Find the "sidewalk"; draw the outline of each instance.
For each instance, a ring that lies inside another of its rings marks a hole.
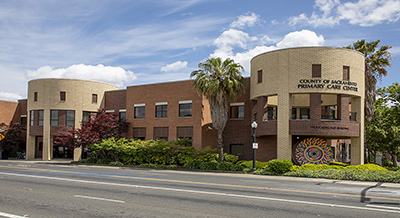
[[[43,161],[43,160],[39,158],[27,160],[23,159],[21,159],[10,158],[5,160],[1,159],[0,158],[0,162],[4,162],[19,163],[23,163],[40,164],[70,164],[72,160],[73,159],[60,158],[56,158],[49,161]]]

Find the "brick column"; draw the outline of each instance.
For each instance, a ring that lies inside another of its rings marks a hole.
[[[349,121],[349,96],[345,95],[337,95],[337,105],[338,115],[337,113],[338,118],[342,121],[347,122]]]
[[[258,97],[257,104],[257,122],[263,122],[265,120],[265,116],[268,116],[265,113],[265,106],[267,103],[267,97],[265,96],[260,96],[262,97]]]
[[[321,94],[315,93],[311,93],[310,96],[310,119],[313,120],[321,120]]]

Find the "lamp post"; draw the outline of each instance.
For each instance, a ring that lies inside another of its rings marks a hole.
[[[252,172],[254,172],[256,170],[255,163],[256,149],[258,149],[258,143],[256,143],[256,129],[258,125],[255,120],[254,122],[253,120],[253,124],[252,122],[251,126],[253,130],[253,142],[252,146],[253,150],[253,165]]]

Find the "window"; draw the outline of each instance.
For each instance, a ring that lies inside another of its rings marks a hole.
[[[312,77],[315,78],[321,78],[321,64],[313,64],[312,67]]]
[[[157,139],[161,139],[167,141],[168,141],[168,133],[169,128],[167,127],[154,127],[154,137],[155,141]]]
[[[60,91],[60,101],[65,101],[66,99],[66,92],[64,91]]]
[[[26,126],[27,124],[27,116],[25,115],[21,115],[20,118],[20,123],[22,126]]]
[[[194,127],[177,127],[177,137],[178,139],[182,139],[181,142],[181,143],[185,143],[183,145],[187,146],[185,147],[192,146],[193,128]]]
[[[126,119],[126,110],[124,109],[120,110],[119,111],[119,120],[125,121]]]
[[[168,106],[166,102],[161,102],[163,103],[156,103],[155,117],[158,118],[167,118],[167,106]]]
[[[135,104],[134,107],[134,119],[145,119],[145,104]]]
[[[179,117],[192,117],[192,101],[180,101],[179,104]]]
[[[350,78],[349,77],[350,71],[350,67],[348,66],[343,66],[343,80],[349,80]]]
[[[300,119],[310,119],[310,109],[308,108],[300,108]]]
[[[97,97],[97,94],[92,94],[92,102],[93,104],[97,104],[97,99],[98,101]]]
[[[92,120],[96,117],[97,113],[95,112],[93,112],[83,111],[82,121],[85,122],[89,122],[87,121]]]
[[[262,83],[262,70],[259,70],[257,73],[258,78],[257,83]]]
[[[244,103],[233,103],[232,105],[231,103],[230,110],[230,118],[233,119],[243,119],[244,117]]]
[[[297,108],[292,108],[292,115],[291,119],[296,120],[297,118]]]
[[[75,111],[73,110],[67,110],[66,113],[66,126],[70,126],[74,127],[75,123]]]
[[[332,120],[336,120],[336,113],[337,115],[336,106],[334,105],[330,105],[332,106],[321,106],[321,118],[324,119]]]
[[[33,126],[34,124],[34,112],[32,109],[30,112],[30,126]]]
[[[37,102],[38,100],[38,92],[34,92],[34,102]]]
[[[241,159],[244,155],[244,145],[242,144],[231,144],[230,147],[230,154],[239,156]]]
[[[38,110],[38,126],[43,126],[44,111],[42,110]]]
[[[145,140],[146,132],[146,128],[142,127],[137,127],[133,128],[133,139],[137,140],[137,139],[141,140]]]
[[[268,107],[267,112],[268,116],[268,120],[277,120],[277,107]]]
[[[59,111],[57,110],[51,110],[50,113],[50,125],[53,126],[59,126]]]

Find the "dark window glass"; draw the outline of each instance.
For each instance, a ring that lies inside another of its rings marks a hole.
[[[239,156],[241,159],[244,155],[244,145],[242,144],[231,144],[230,147],[230,154]]]
[[[66,126],[72,126],[72,128],[75,124],[75,111],[73,110],[67,110],[66,113]]]
[[[192,103],[181,103],[183,104],[179,104],[179,117],[192,117]]]
[[[92,103],[97,104],[98,99],[97,98],[97,94],[92,94]]]
[[[60,101],[65,101],[66,99],[66,92],[64,91],[60,91]]]
[[[158,118],[167,118],[167,105],[156,105],[156,113],[155,117]]]
[[[36,102],[38,99],[38,93],[36,92],[34,92],[34,101]]]
[[[257,72],[257,74],[258,78],[257,83],[262,83],[262,72],[264,71],[260,70]]]
[[[134,119],[145,119],[145,106],[135,106],[134,109]]]
[[[21,115],[20,119],[20,123],[22,126],[26,126],[27,124],[27,117],[26,116],[22,117]]]
[[[119,120],[121,120],[125,121],[126,119],[126,112],[119,112]]]
[[[292,108],[292,118],[293,120],[297,119],[297,108]]]
[[[142,127],[136,127],[134,128],[133,129],[133,139],[145,140],[146,132],[146,128]]]
[[[32,109],[30,112],[30,126],[33,126],[34,124],[34,112]]]
[[[240,105],[236,106],[231,106],[230,109],[230,118],[233,119],[240,119],[244,118],[244,105]]]
[[[321,64],[313,64],[312,67],[312,77],[315,78],[321,78]]]
[[[310,119],[310,109],[308,108],[300,108],[300,119]]]
[[[43,126],[44,111],[42,110],[38,110],[38,126]]]
[[[343,80],[349,80],[350,69],[349,66],[343,66]]]
[[[277,108],[275,107],[268,107],[268,112],[267,110],[268,116],[268,120],[277,120]]]
[[[168,129],[169,131],[168,127],[154,127],[154,139],[161,139],[167,141],[168,141]]]
[[[50,122],[51,126],[59,126],[59,111],[57,110],[51,110],[50,113]]]

